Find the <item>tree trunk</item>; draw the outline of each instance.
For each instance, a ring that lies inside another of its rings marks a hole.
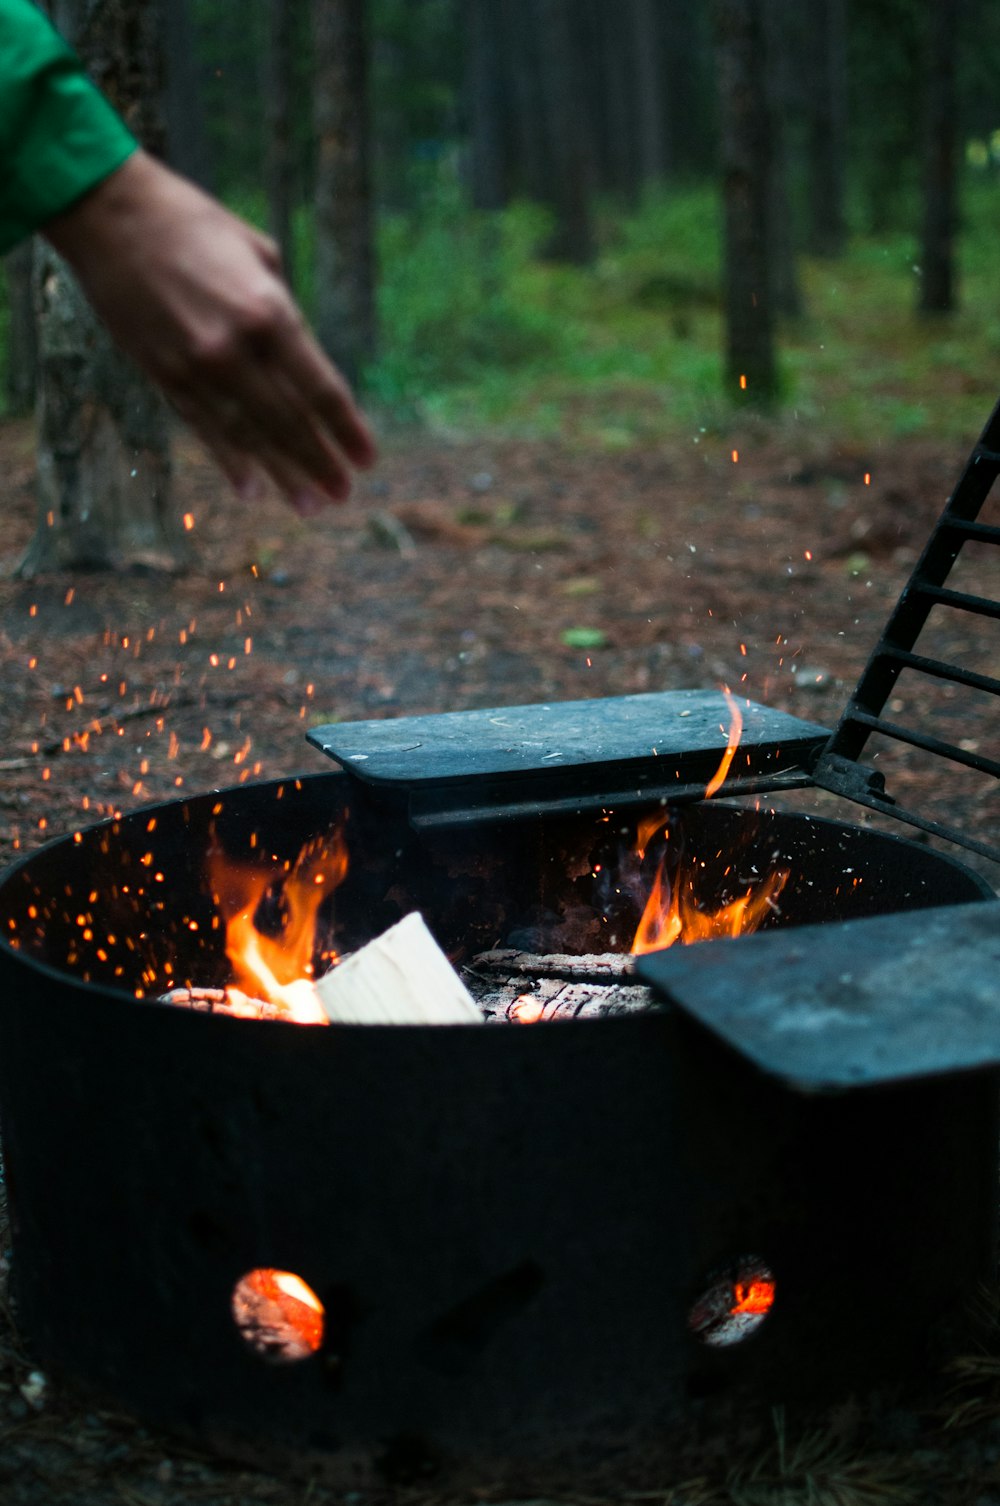
[[[369,163],[367,18],[365,0],[312,0],[315,67],[314,111],[317,146],[315,202],[316,218],[316,325],[321,344],[354,384],[359,382],[365,365],[374,357],[376,344],[374,217]]]
[[[662,185],[668,171],[668,150],[663,80],[664,74],[661,43],[660,16],[660,0],[631,0],[634,70],[637,111],[637,142],[640,180],[643,191]]]
[[[537,0],[494,0],[502,48],[502,72],[510,102],[511,126],[511,151],[510,185],[513,191],[541,203],[548,202],[550,185],[555,175],[550,125],[547,115],[543,78],[542,45]]]
[[[208,142],[203,85],[196,48],[196,40],[191,11],[191,0],[167,0],[163,7],[166,83],[165,99],[167,160],[175,169],[210,191],[214,188],[211,154]]]
[[[14,416],[24,417],[32,412],[36,397],[38,362],[38,346],[32,283],[35,248],[34,240],[29,238],[8,254],[5,264],[9,321],[8,338],[6,394],[8,412]]]
[[[790,7],[798,4],[798,0],[764,0],[765,47],[770,131],[770,154],[768,166],[768,258],[772,307],[775,314],[793,318],[801,317],[803,307],[797,264],[796,239],[789,188],[790,170],[787,123],[792,112],[794,87],[793,70],[793,42],[796,16]]]
[[[554,173],[546,198],[555,211],[556,223],[547,251],[551,258],[584,265],[594,257],[595,245],[590,208],[591,182],[586,109],[578,18],[571,0],[540,0],[542,29],[543,74],[552,147]]]
[[[295,285],[294,249],[292,222],[294,172],[293,167],[291,109],[292,23],[290,0],[267,0],[267,35],[264,64],[264,85],[266,129],[265,173],[269,231],[279,248],[289,285]]]
[[[735,397],[744,394],[747,401],[766,404],[777,389],[770,293],[769,242],[770,134],[762,0],[715,0],[724,219],[724,302],[726,337],[725,386]]]
[[[956,56],[961,0],[931,0],[928,27],[925,96],[925,131],[924,212],[919,309],[925,313],[952,312],[956,306],[956,274],[954,250],[957,186],[956,141]]]
[[[465,0],[466,44],[466,69],[465,80],[470,138],[470,178],[472,203],[476,208],[490,210],[502,209],[506,200],[506,168],[504,150],[502,82],[500,73],[501,41],[495,0]]]
[[[596,58],[594,69],[595,80],[599,78],[600,113],[596,116],[602,189],[613,194],[629,208],[635,208],[639,201],[642,176],[638,146],[639,133],[635,68],[635,35],[631,28],[623,27],[621,15],[616,11],[609,10],[603,0],[596,0],[597,15],[593,17]]]
[[[188,556],[184,535],[172,514],[169,427],[166,407],[156,391],[116,349],[85,302],[65,263],[45,243],[39,243],[35,274],[39,337],[37,532],[18,570],[26,577],[45,570],[80,568],[180,568]],[[139,138],[153,151],[162,152],[164,141],[162,108],[163,46],[160,12],[153,0],[60,0],[56,17],[66,25],[76,19],[75,46],[97,82]]]
[[[812,60],[808,106],[808,221],[807,244],[810,252],[818,257],[835,258],[843,253],[846,241],[845,186],[847,94],[847,25],[845,0],[813,0],[808,55]]]

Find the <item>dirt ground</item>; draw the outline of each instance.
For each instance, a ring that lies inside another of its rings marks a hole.
[[[113,812],[217,786],[324,767],[303,734],[312,723],[723,684],[758,700],[832,727],[965,457],[911,444],[869,453],[832,450],[814,437],[753,431],[607,455],[518,442],[460,443],[402,431],[387,437],[383,461],[346,508],[304,524],[273,499],[243,510],[191,445],[178,442],[179,507],[193,515],[197,565],[184,577],[91,574],[21,581],[12,572],[34,529],[31,428],[0,427],[5,518],[0,605],[2,859]],[[7,1506],[327,1501],[326,1489],[233,1470],[190,1453],[166,1438],[86,1407],[56,1385],[34,1380],[30,1357],[8,1321],[0,1330],[0,1500]],[[941,1430],[956,1404],[943,1379],[890,1423],[841,1425],[834,1452],[843,1494],[743,1494],[723,1449],[678,1461],[678,1474],[654,1497],[666,1503],[755,1500],[1000,1502],[1000,1401],[993,1397],[1000,1360],[984,1361],[973,1377],[977,1428]],[[906,803],[997,837],[995,784],[960,780],[907,755],[890,787]],[[949,651],[996,673],[996,623],[981,618],[947,634]],[[997,746],[995,711],[983,698],[964,704],[961,734],[970,746]],[[960,714],[917,683],[898,692],[900,719]],[[807,791],[784,802],[854,817],[831,797]],[[1000,595],[993,565],[982,563],[975,587]]]

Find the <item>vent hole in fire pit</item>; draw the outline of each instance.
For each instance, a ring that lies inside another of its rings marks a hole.
[[[269,1363],[286,1364],[304,1360],[319,1350],[323,1342],[325,1321],[324,1306],[314,1292],[296,1273],[272,1268],[255,1268],[240,1278],[234,1286],[231,1301],[231,1311],[240,1335],[251,1350]]]
[[[688,1314],[688,1328],[693,1335],[708,1347],[719,1348],[741,1343],[759,1330],[773,1308],[776,1290],[775,1275],[759,1256],[745,1255],[714,1269]]]

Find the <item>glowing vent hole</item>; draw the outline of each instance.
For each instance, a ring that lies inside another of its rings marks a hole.
[[[280,1364],[299,1362],[320,1349],[324,1334],[324,1307],[312,1289],[296,1273],[272,1268],[256,1268],[246,1273],[234,1286],[231,1303],[233,1317],[242,1338],[255,1353],[268,1362]]]
[[[762,1259],[752,1255],[739,1257],[709,1274],[705,1289],[693,1304],[688,1315],[688,1327],[692,1334],[705,1344],[712,1347],[723,1347],[741,1343],[758,1330],[771,1311],[775,1300],[776,1282],[773,1273]]]

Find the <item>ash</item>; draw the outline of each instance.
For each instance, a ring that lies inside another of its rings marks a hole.
[[[483,1013],[486,1023],[530,1024],[543,1021],[609,1017],[660,1010],[661,1006],[649,988],[632,982],[631,958],[620,954],[577,956],[565,954],[533,954],[510,949],[502,949],[481,954],[462,970],[463,981]]]

